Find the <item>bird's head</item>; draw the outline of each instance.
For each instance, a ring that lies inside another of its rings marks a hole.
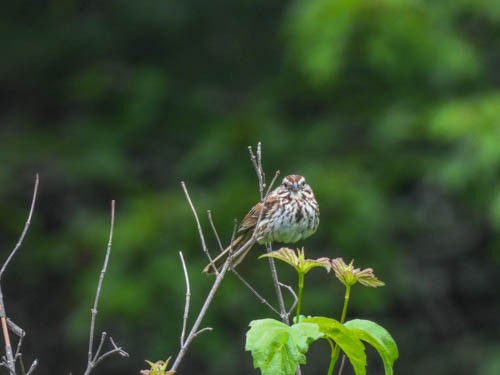
[[[282,184],[286,189],[290,191],[297,192],[303,189],[307,186],[306,181],[304,177],[299,175],[289,175],[283,178]]]

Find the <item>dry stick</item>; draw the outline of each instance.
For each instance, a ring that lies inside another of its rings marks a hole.
[[[0,285],[0,318],[4,340],[5,345],[6,357],[5,367],[7,367],[12,375],[16,375],[15,362],[16,359],[12,352],[12,348],[9,335],[7,323],[7,318],[3,298],[3,294]],[[39,179],[39,175],[36,173],[33,195],[30,209],[26,223],[16,245],[0,269],[0,281],[10,262],[22,244],[31,223],[31,219],[34,211],[38,189]],[[35,366],[36,368],[35,359],[31,367]]]
[[[38,365],[38,361],[35,359],[31,365],[27,373],[25,374],[27,375],[31,375],[34,371]]]
[[[280,316],[280,312],[276,309],[263,297],[251,286],[251,284],[246,281],[236,270],[232,269],[232,271],[248,289],[258,298],[260,302],[264,304],[275,313],[279,316]]]
[[[280,286],[286,288],[292,295],[294,299],[294,301],[288,311],[288,315],[291,315],[296,306],[298,302],[298,297],[297,295],[291,286],[285,284],[280,282]]]
[[[195,321],[187,338],[184,343],[181,347],[175,361],[172,366],[171,371],[176,371],[186,353],[189,346],[194,339],[201,333],[212,329],[213,328],[207,327],[200,329],[199,328],[208,308],[214,297],[216,292],[220,285],[231,262],[231,255],[230,255],[217,275],[215,280],[209,293]]]
[[[218,232],[216,229],[212,216],[212,214],[210,210],[207,210],[207,214],[209,222],[211,226],[213,232],[216,238],[219,248],[221,252],[224,251],[224,248],[220,239],[220,235],[219,237]]]
[[[254,154],[252,146],[248,146],[251,161],[256,171],[257,176],[260,195],[261,200],[263,200],[264,196],[265,186],[265,175],[262,167],[261,160],[261,144],[259,141],[257,145],[256,155]]]
[[[218,243],[219,248],[221,252],[225,250],[223,246],[212,218],[211,212],[209,209],[207,212],[210,225]],[[233,249],[232,245],[234,241],[238,227],[238,224],[236,220],[234,222],[233,230],[230,241],[231,247],[229,253],[228,252],[228,257],[233,255]],[[250,243],[254,244],[253,243],[253,238],[249,238],[251,239],[241,247],[236,253],[238,255],[243,252],[240,250],[242,249],[246,250]],[[235,269],[231,267],[232,272]],[[214,267],[213,263],[211,267]]]
[[[186,290],[185,302],[183,320],[182,329],[180,339],[180,346],[182,347],[184,346],[184,342],[187,322],[189,311],[191,293],[190,290],[190,284],[187,269],[182,252],[183,251],[179,251],[179,255],[181,260],[184,276],[185,276]]]
[[[186,196],[186,198],[193,213],[195,218],[199,235],[202,245],[203,250],[208,258],[210,263],[210,264],[214,270],[217,276],[218,272],[209,253],[203,233],[202,227],[195,208],[193,204],[187,189],[184,181],[181,181],[181,185],[184,192]]]
[[[112,244],[115,215],[115,201],[111,200],[111,217],[109,237],[105,258],[98,282],[93,308],[91,310],[91,320],[89,334],[89,343],[87,367],[83,375],[88,375],[101,361],[112,354],[117,353],[123,357],[127,357],[130,355],[120,347],[117,346],[110,336],[110,341],[113,347],[114,348],[101,355],[100,354],[107,334],[104,331],[101,335],[101,339],[95,354],[93,354],[93,349],[95,325],[96,318],[98,311],[97,309],[99,301],[102,285],[107,268],[110,256]]]
[[[201,333],[212,330],[211,326],[199,329],[199,327],[215,295],[215,294],[232,262],[233,255],[230,251],[228,257],[224,263],[222,269],[216,273],[216,278],[209,293],[204,302],[187,338],[184,341],[184,327],[186,324],[187,318],[183,319],[183,332],[181,332],[181,346],[178,354],[172,366],[171,371],[176,371],[183,359],[186,353],[188,348],[194,339]],[[211,262],[201,226],[199,223],[197,212],[191,200],[185,184],[182,183],[183,188],[198,226],[198,231],[205,253]],[[235,256],[246,250],[248,247],[253,245],[252,238],[236,252]],[[189,284],[189,277],[187,268],[183,266],[183,270],[185,277],[187,287]],[[189,311],[188,298],[186,298],[185,312],[183,316],[188,317]],[[237,227],[234,226],[231,242],[233,242]],[[180,260],[184,264],[182,255]],[[212,266],[215,268],[212,262]]]

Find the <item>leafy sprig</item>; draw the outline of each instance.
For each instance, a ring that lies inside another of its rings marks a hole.
[[[371,268],[362,269],[354,267],[354,260],[347,264],[342,258],[330,259],[326,258],[306,259],[304,249],[293,250],[289,248],[282,248],[259,257],[271,257],[285,262],[296,270],[298,277],[298,299],[294,323],[290,326],[274,319],[264,319],[251,321],[246,340],[246,350],[251,352],[255,368],[260,368],[262,375],[290,375],[294,374],[298,366],[306,363],[306,355],[311,343],[320,339],[326,340],[331,348],[330,362],[327,374],[332,375],[341,350],[348,359],[351,364],[356,375],[365,375],[367,363],[365,351],[365,343],[373,346],[380,356],[384,365],[385,375],[393,375],[393,366],[399,355],[397,346],[394,340],[387,330],[376,323],[369,320],[355,319],[346,322],[347,309],[350,298],[351,287],[358,283],[364,286],[376,288],[386,284],[375,276]],[[340,321],[329,317],[314,316],[305,317],[301,315],[302,297],[305,276],[314,268],[333,269],[336,277],[345,287],[344,301]]]

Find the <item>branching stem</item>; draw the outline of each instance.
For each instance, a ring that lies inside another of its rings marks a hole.
[[[94,341],[95,323],[98,311],[98,305],[102,286],[109,260],[111,251],[115,218],[115,201],[111,200],[111,216],[109,236],[105,257],[98,282],[93,306],[91,310],[91,319],[89,333],[89,341],[87,366],[84,375],[89,375],[94,368],[104,359],[113,354],[117,353],[123,357],[129,357],[128,353],[124,351],[121,347],[117,346],[111,336],[110,341],[113,347],[114,348],[102,354],[101,353],[106,337],[106,332],[102,332],[99,344],[95,354],[93,352]]]

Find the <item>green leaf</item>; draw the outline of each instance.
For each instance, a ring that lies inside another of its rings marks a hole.
[[[315,323],[319,326],[319,330],[328,338],[335,341],[348,358],[354,370],[356,375],[366,375],[366,365],[367,363],[365,351],[365,347],[357,336],[338,321],[334,319],[323,317],[311,317],[303,320],[303,322],[308,322]]]
[[[311,342],[323,336],[316,324],[302,322],[289,326],[279,321],[272,319],[261,319],[252,321],[246,337],[246,350],[251,352],[253,359],[254,368],[260,368],[263,375],[293,375],[298,365],[307,363],[305,355]]]
[[[375,348],[381,357],[384,365],[386,375],[393,375],[393,364],[399,355],[397,346],[394,340],[387,330],[374,322],[368,320],[356,319],[346,322],[344,325],[356,335],[361,340],[365,341]]]
[[[331,266],[329,258],[324,257],[316,259],[305,259],[304,248],[295,250],[283,247],[276,251],[274,251],[261,255],[259,258],[269,257],[277,259],[289,264],[290,265],[295,268],[298,273],[307,274],[312,268],[319,267],[324,267],[329,273]]]

